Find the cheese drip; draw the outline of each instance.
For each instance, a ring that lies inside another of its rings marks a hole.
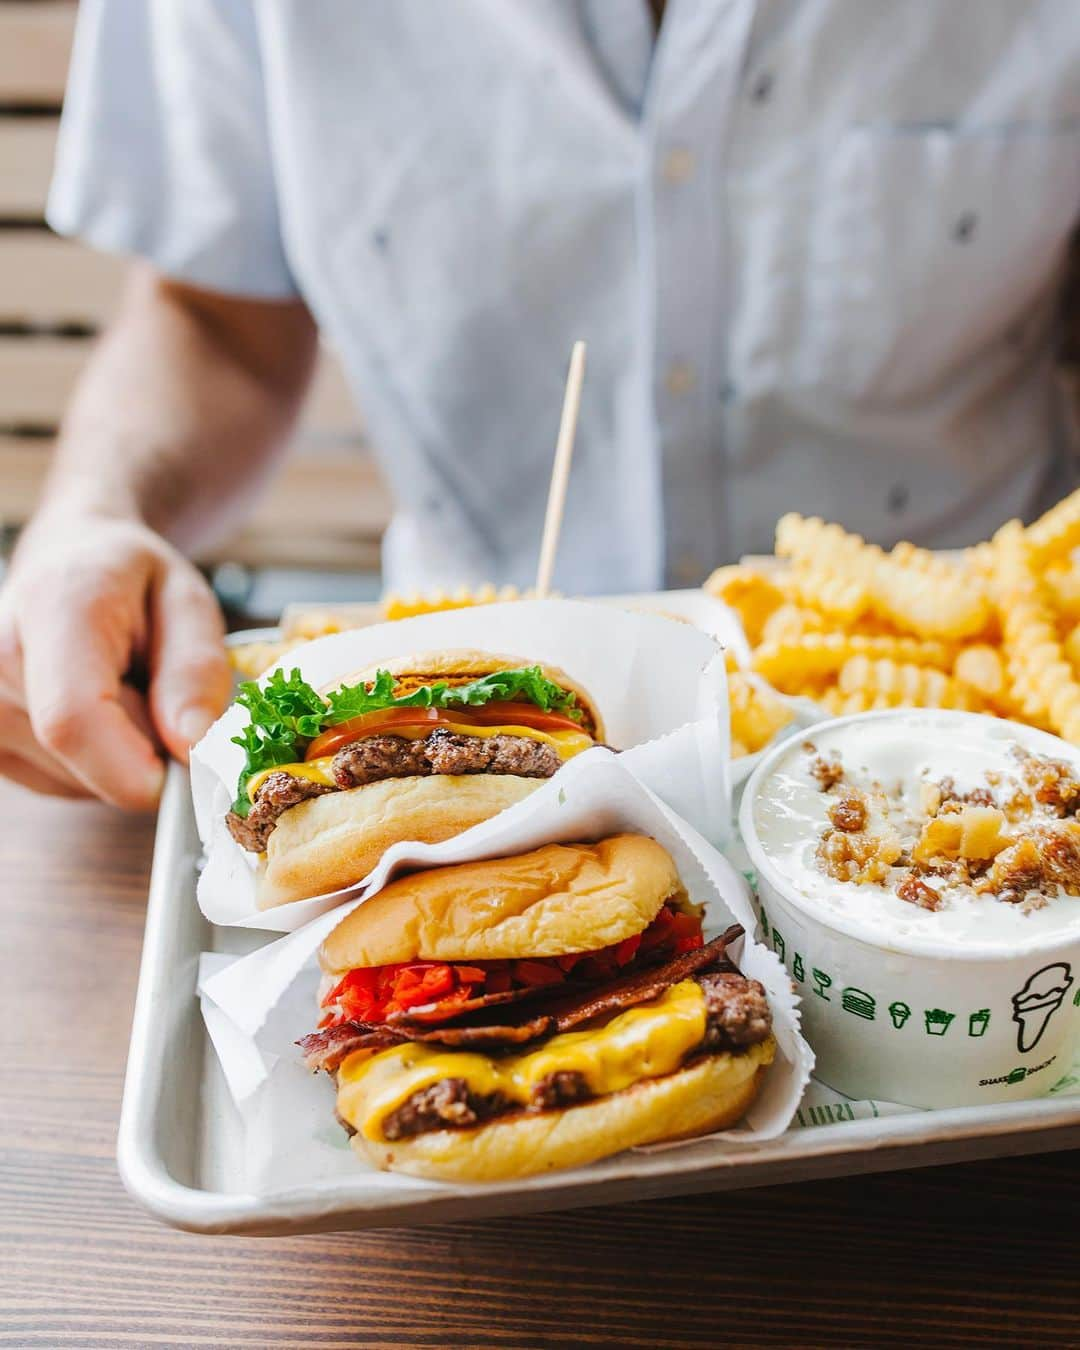
[[[568,731],[546,732],[537,729],[510,725],[485,727],[449,722],[440,722],[433,726],[389,727],[382,733],[410,740],[424,739],[435,730],[443,729],[459,734],[482,738],[503,735],[529,739],[551,745],[564,762],[595,744],[585,732]],[[337,786],[330,771],[334,756],[324,756],[310,761],[282,764],[256,773],[248,780],[246,788],[249,799],[253,801],[258,788],[270,773],[281,772],[332,787]]]
[[[702,990],[695,980],[677,983],[657,999],[621,1013],[600,1028],[558,1034],[531,1052],[500,1058],[412,1042],[373,1054],[360,1050],[346,1057],[338,1072],[338,1111],[366,1138],[383,1142],[382,1121],[416,1092],[448,1078],[463,1079],[474,1094],[485,1096],[497,1093],[509,1101],[528,1106],[539,1083],[554,1072],[569,1071],[582,1074],[592,1094],[600,1096],[626,1089],[639,1081],[673,1073],[706,1036],[706,1007]]]

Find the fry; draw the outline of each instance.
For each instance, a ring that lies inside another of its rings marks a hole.
[[[741,742],[746,748],[745,753],[752,753],[766,745],[778,731],[793,720],[793,712],[765,683],[746,673],[730,674],[728,683],[731,725],[733,742]]]
[[[748,641],[754,646],[761,640],[763,627],[772,614],[785,603],[784,592],[762,573],[746,566],[735,565],[718,568],[705,583],[705,590],[731,607],[738,614]]]
[[[866,544],[859,536],[849,534],[837,525],[827,524],[817,517],[804,518],[795,513],[787,513],[777,524],[775,545],[777,556],[792,560],[791,586],[801,603],[815,607],[841,623],[851,623],[860,617],[870,605],[871,593],[870,583],[873,564],[880,551]]]
[[[761,635],[761,642],[784,642],[798,639],[808,633],[826,631],[828,621],[822,614],[811,608],[788,602],[782,605],[772,613],[764,624]]]
[[[976,691],[989,705],[1003,708],[1008,705],[1008,684],[1005,666],[997,649],[987,644],[974,644],[961,649],[955,660],[952,674],[957,680]]]
[[[1027,530],[1027,537],[1032,553],[1033,564],[1037,567],[1044,567],[1051,561],[1062,557],[1080,544],[1080,488],[1051,508]]]
[[[497,588],[489,583],[474,590],[464,586],[452,592],[441,590],[425,594],[415,592],[410,594],[388,593],[381,601],[383,616],[385,620],[398,620],[419,615],[526,598],[516,587],[508,586]]]
[[[926,638],[962,639],[980,633],[986,628],[990,618],[990,605],[985,591],[972,579],[965,580],[952,568],[945,565],[935,570],[911,568],[891,557],[882,557],[875,566],[871,591],[873,605],[877,613],[904,629]]]
[[[873,637],[833,632],[821,634],[808,634],[794,641],[762,644],[754,653],[754,669],[782,692],[793,693],[802,685],[834,676],[851,657],[858,656],[949,669],[951,653],[946,644],[905,637]]]
[[[1072,562],[1062,561],[1048,565],[1043,578],[1048,589],[1050,598],[1069,628],[1080,620],[1080,570]]]
[[[247,679],[256,679],[278,661],[292,648],[298,645],[304,639],[297,638],[276,642],[259,641],[232,646],[226,651],[230,666],[240,675]]]
[[[861,577],[799,563],[793,567],[790,579],[791,589],[800,603],[817,608],[834,622],[849,624],[856,622],[866,611],[870,603],[870,589]]]
[[[1052,727],[1067,740],[1080,744],[1080,688],[1057,633],[1056,621],[1046,590],[1035,569],[1036,549],[1018,521],[1011,521],[995,534],[994,591],[999,610],[1004,638],[1010,652],[1009,663],[1012,696],[1023,710],[1032,709],[1032,715],[1046,715]]]
[[[841,694],[862,696],[877,707],[909,707],[950,708],[970,711],[982,708],[982,702],[974,691],[936,668],[884,659],[873,659],[865,655],[857,655],[850,658],[840,671],[838,687]]]

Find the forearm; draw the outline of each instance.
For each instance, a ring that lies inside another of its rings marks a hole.
[[[80,382],[63,425],[43,499],[43,516],[71,510],[140,520],[184,548],[197,547],[220,534],[239,515],[286,442],[311,376],[315,347],[314,326],[302,304],[236,301],[165,283],[145,267],[134,270],[119,315],[99,343]]]

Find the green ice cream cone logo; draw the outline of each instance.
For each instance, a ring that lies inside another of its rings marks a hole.
[[[990,1020],[990,1010],[984,1008],[969,1015],[968,1024],[968,1035],[973,1038],[984,1036]]]
[[[814,967],[811,973],[815,985],[814,993],[825,1001],[829,1001],[829,995],[827,991],[833,982],[832,977],[826,973]]]
[[[928,1035],[939,1036],[944,1036],[955,1018],[955,1014],[941,1009],[924,1010],[925,1030]]]
[[[909,1005],[901,1001],[895,1001],[890,1004],[888,1009],[893,1026],[898,1030],[902,1029],[913,1013]]]

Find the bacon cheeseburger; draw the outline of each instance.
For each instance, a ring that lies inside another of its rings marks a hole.
[[[241,685],[237,700],[250,713],[250,723],[234,741],[245,750],[245,762],[227,824],[234,838],[246,849],[266,856],[257,896],[261,909],[356,883],[374,867],[385,850],[400,840],[439,843],[489,818],[529,794],[567,759],[603,740],[602,718],[586,692],[561,670],[482,652],[462,650],[427,653],[361,671],[321,693],[303,681],[298,671],[274,673],[263,688],[253,681]]]
[[[350,914],[325,941],[319,957],[325,974],[320,1029],[300,1041],[310,1067],[337,1076],[337,1112],[358,1150],[381,1167],[429,1177],[463,1181],[494,1181],[588,1163],[632,1146],[704,1133],[735,1123],[754,1100],[762,1073],[775,1054],[770,1012],[762,984],[742,976],[726,955],[726,945],[743,931],[738,927],[704,945],[699,910],[690,904],[670,855],[651,838],[624,833],[594,844],[550,845],[519,856],[434,869],[398,879]]]

